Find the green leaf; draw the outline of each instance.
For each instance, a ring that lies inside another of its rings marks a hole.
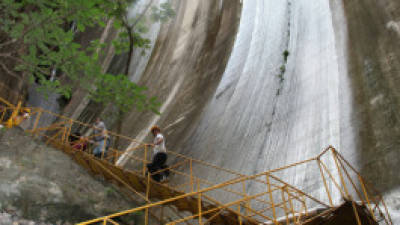
[[[85,26],[81,23],[77,23],[77,29],[81,32],[83,32],[85,30]]]
[[[94,26],[104,27],[107,21],[114,20],[114,28],[121,29],[131,0],[121,0],[117,2],[113,0],[23,0],[19,1],[11,0],[1,0],[0,9],[2,13],[0,20],[0,28],[4,35],[3,39],[8,40],[13,38],[23,40],[23,46],[17,46],[28,51],[22,51],[18,59],[24,61],[14,69],[29,75],[27,79],[31,82],[38,80],[40,85],[38,89],[47,95],[52,92],[58,93],[70,99],[72,91],[79,87],[89,91],[91,98],[95,101],[105,105],[111,103],[115,104],[117,108],[125,112],[133,109],[142,110],[148,110],[156,112],[160,104],[156,100],[147,98],[146,88],[131,82],[125,74],[102,74],[102,66],[99,60],[104,53],[100,50],[110,44],[110,42],[102,43],[98,40],[92,41],[89,46],[82,46],[77,42],[75,34],[67,26],[75,20],[78,31],[83,32],[89,27]],[[135,27],[133,46],[130,46],[129,38],[130,34],[125,29],[111,42],[117,53],[127,52],[130,47],[141,48],[142,51],[150,47],[150,40],[140,36],[148,31],[146,15]],[[51,68],[56,68],[62,75],[64,79],[57,79],[52,82],[48,80]],[[159,19],[169,10],[166,4],[155,9],[159,14]]]

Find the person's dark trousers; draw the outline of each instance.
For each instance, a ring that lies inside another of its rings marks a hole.
[[[162,169],[167,168],[167,167],[165,164],[167,160],[167,154],[163,152],[158,152],[153,158],[153,159],[152,163],[148,164],[147,163],[148,172],[153,173],[154,173]],[[163,174],[167,176],[169,175],[169,171],[164,171],[164,172],[152,175],[151,177],[156,181],[159,182],[161,179]]]

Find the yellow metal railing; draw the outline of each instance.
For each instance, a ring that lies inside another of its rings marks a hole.
[[[172,164],[167,168],[170,172],[170,177],[174,179],[163,185],[180,192],[191,192],[220,183],[236,178],[244,176],[244,175],[234,171],[216,166],[209,163],[194,159],[172,151],[168,151],[168,160]],[[55,141],[67,145],[74,144],[69,142],[69,137],[74,137],[74,130],[84,130],[95,129],[92,125],[80,122],[51,112],[40,108],[31,108],[29,121],[25,121],[27,130],[37,137],[42,137],[47,144]],[[111,147],[105,152],[102,153],[99,159],[115,164],[120,156],[128,152],[135,153],[127,156],[131,160],[126,169],[149,179],[150,174],[146,175],[147,164],[151,162],[152,150],[152,144],[146,144],[129,137],[121,135],[108,131],[108,138],[114,140],[118,137],[121,143],[134,143],[136,146],[126,150],[122,150]],[[201,171],[206,171],[214,173],[220,173],[219,180],[215,180],[211,181],[207,179],[207,175]],[[93,143],[88,145],[85,153],[93,155],[93,149],[97,146]],[[239,193],[246,194],[246,189],[240,189],[232,190],[226,189],[233,194]],[[48,118],[51,116],[56,122],[50,124],[44,123],[47,122],[41,119],[44,117]],[[16,107],[7,107],[14,113],[19,109]],[[93,139],[94,135],[90,135],[83,137],[87,140]],[[148,201],[143,194],[139,196]],[[164,172],[161,170],[150,175]],[[108,141],[104,138],[104,142]]]
[[[205,224],[209,223],[220,213],[224,210],[232,212],[238,217],[237,224],[242,224],[242,221],[246,220],[248,224],[259,224],[262,222],[266,224],[306,224],[316,218],[327,214],[336,209],[334,196],[337,191],[341,197],[351,201],[357,223],[357,225],[362,225],[358,210],[356,205],[361,205],[366,206],[369,213],[374,221],[381,221],[385,224],[389,225],[393,224],[384,201],[382,197],[368,185],[358,172],[332,147],[328,147],[318,156],[280,168],[264,172],[256,175],[237,178],[227,182],[172,198],[149,204],[140,207],[81,223],[81,225],[92,224],[100,222],[104,224],[118,224],[114,219],[133,213],[143,211],[147,212],[158,207],[173,205],[178,201],[185,200],[195,197],[199,200],[196,207],[198,207],[197,213],[180,218],[176,218],[165,223],[170,225],[179,224],[183,222],[188,222],[196,224]],[[319,174],[323,184],[324,193],[317,198],[293,186],[279,178],[275,174],[289,169],[305,165],[309,167],[313,164],[319,169]],[[224,202],[220,202],[211,196],[213,191],[233,189],[235,185],[252,182],[258,182],[264,179],[264,190],[260,189],[258,193],[254,193],[250,195],[241,195],[239,198]],[[210,208],[204,208],[204,201],[210,201],[215,204]],[[328,160],[334,161],[334,167],[329,169],[326,162]],[[264,204],[258,204],[260,200]],[[337,178],[334,174],[338,174]]]
[[[388,225],[393,225],[383,199],[361,176],[340,153],[330,146],[317,156],[309,159],[255,175],[248,176],[173,152],[168,150],[169,161],[174,163],[168,167],[171,174],[169,183],[157,183],[150,178],[150,174],[146,174],[146,164],[150,162],[150,152],[152,145],[143,143],[131,138],[108,131],[109,138],[113,139],[117,137],[127,144],[135,143],[135,147],[126,150],[132,152],[129,168],[122,168],[114,164],[119,157],[126,152],[111,147],[108,151],[97,158],[93,156],[93,149],[95,145],[91,144],[85,151],[81,149],[74,149],[85,155],[95,163],[99,161],[135,174],[143,180],[145,185],[142,192],[136,190],[119,176],[98,163],[99,167],[108,172],[110,177],[129,190],[145,202],[144,206],[92,220],[80,224],[104,223],[118,224],[118,218],[137,212],[144,211],[146,225],[158,213],[158,221],[167,224],[206,224],[216,220],[227,219],[226,214],[232,219],[231,224],[259,224],[261,220],[267,224],[304,224],[316,217],[331,212],[339,204],[338,196],[347,199],[352,202],[357,224],[361,225],[356,205],[358,203],[367,207],[370,214],[375,221],[381,220]],[[73,130],[83,130],[94,129],[92,126],[40,108],[30,108],[30,119],[26,121],[29,132],[50,144],[55,143],[72,148],[69,138],[73,135]],[[17,107],[7,103],[0,99],[4,106],[0,108],[1,123],[5,123],[19,113],[23,108],[19,103]],[[153,203],[150,198],[150,194],[154,185],[159,185],[180,194],[170,198],[152,199],[160,201]],[[319,176],[310,178],[310,183],[317,182],[318,187],[301,189],[295,188],[301,184],[308,184],[304,180],[308,179],[304,171],[314,171]],[[209,181],[206,173],[218,173],[220,180]],[[56,122],[48,124],[41,118],[53,116]],[[175,213],[170,217],[172,211],[183,211],[179,209],[189,210],[191,215]],[[315,209],[322,208],[322,212]],[[287,178],[282,181],[281,177]]]

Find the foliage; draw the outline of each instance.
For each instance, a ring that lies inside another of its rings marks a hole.
[[[73,90],[78,87],[85,89],[91,93],[91,99],[103,104],[113,103],[122,111],[129,111],[133,106],[140,110],[150,110],[156,113],[159,105],[155,98],[149,98],[144,94],[145,88],[131,82],[125,74],[115,75],[103,73],[99,61],[99,52],[108,45],[97,40],[92,41],[90,46],[81,46],[74,38],[75,31],[71,28],[71,24],[75,24],[78,32],[85,32],[88,28],[103,27],[109,19],[114,18],[114,27],[122,30],[116,39],[111,42],[117,53],[125,52],[132,47],[149,48],[150,41],[142,36],[148,30],[144,24],[145,16],[139,19],[128,29],[123,29],[127,22],[126,11],[129,5],[135,2],[131,0],[21,0],[1,0],[0,5],[0,65],[2,69],[7,71],[13,75],[17,72],[27,76],[28,80],[32,82],[36,80],[40,85],[40,90],[46,93],[56,92],[70,99]],[[162,4],[160,9],[153,10],[152,16],[161,21],[174,13],[169,4]],[[63,73],[57,80],[49,79],[54,68]],[[133,43],[128,39],[133,36]],[[11,64],[13,68],[9,68]]]
[[[74,33],[68,29],[68,24],[78,20],[77,27],[80,31],[84,31],[86,27],[91,27],[95,25],[101,24],[102,18],[106,16],[106,12],[99,9],[96,5],[102,2],[101,0],[87,1],[66,1],[58,0],[54,1],[40,0],[23,0],[19,1],[9,0],[2,0],[0,4],[0,9],[2,16],[0,21],[1,29],[8,37],[5,42],[0,43],[1,50],[5,51],[8,58],[16,60],[17,66],[14,70],[23,72],[30,75],[30,81],[37,79],[41,85],[42,90],[57,92],[66,96],[70,97],[72,85],[67,83],[61,85],[60,81],[50,82],[48,78],[50,76],[51,68],[58,68],[64,72],[72,81],[78,81],[84,84],[91,80],[91,76],[94,76],[100,72],[99,65],[95,62],[97,61],[96,54],[87,50],[83,50],[79,44],[73,41]],[[15,48],[12,50],[7,49],[6,46],[14,44],[21,49]]]
[[[152,0],[151,0],[141,14],[140,14],[133,18],[128,18],[128,13],[129,5],[134,3],[137,1],[124,1],[126,2],[121,1],[117,4],[115,9],[113,13],[115,19],[114,23],[114,27],[120,30],[118,38],[113,41],[113,43],[117,50],[117,54],[121,53],[129,51],[129,47],[142,48],[146,49],[150,48],[150,40],[141,36],[148,32],[148,28],[145,23],[152,22],[165,22],[170,18],[175,16],[175,13],[171,6],[170,2],[167,2],[160,4],[160,7],[152,6]],[[150,18],[147,18],[146,13],[151,8]],[[133,42],[131,44],[129,38],[132,38]]]
[[[284,60],[284,64],[279,68],[280,72],[278,75],[278,76],[280,83],[284,83],[283,82],[285,78],[284,79],[284,74],[286,71],[286,67],[287,59],[289,55],[289,51],[287,50],[285,50],[282,55],[283,55]],[[277,95],[281,94],[280,93],[280,90],[278,88]]]
[[[290,53],[288,52],[290,51],[286,50],[283,52],[284,61],[287,62],[288,57]]]
[[[104,191],[106,196],[108,197],[112,197],[115,192],[114,188],[110,187],[106,187]]]
[[[127,76],[121,74],[117,75],[107,74],[102,74],[100,78],[97,81],[96,86],[102,87],[92,92],[92,99],[97,102],[110,102],[119,109],[125,112],[130,109],[131,106],[135,106],[139,110],[148,109],[158,114],[157,108],[158,110],[159,104],[155,97],[149,98],[143,93],[148,89],[138,85],[130,81]]]
[[[160,4],[160,8],[153,6],[152,9],[152,13],[151,18],[155,21],[160,21],[164,22],[168,20],[170,18],[175,16],[175,12],[172,8],[170,4],[167,2]]]
[[[285,73],[286,69],[285,65],[282,65],[280,68],[280,70],[281,74]]]

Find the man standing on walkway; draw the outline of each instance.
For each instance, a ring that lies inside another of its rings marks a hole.
[[[98,117],[95,122],[94,124],[93,133],[94,138],[93,139],[95,143],[96,147],[94,148],[93,153],[96,157],[101,157],[103,151],[104,153],[106,146],[107,131],[104,122]]]
[[[158,126],[153,126],[151,129],[151,133],[153,134],[154,138],[153,145],[154,143],[153,158],[152,163],[151,163],[147,165],[149,173],[154,173],[160,170],[167,168],[165,164],[167,160],[167,156],[165,144],[165,137],[162,135],[161,130]],[[168,175],[169,175],[169,171],[167,170],[160,173],[152,175],[153,179],[159,182],[165,181]]]

